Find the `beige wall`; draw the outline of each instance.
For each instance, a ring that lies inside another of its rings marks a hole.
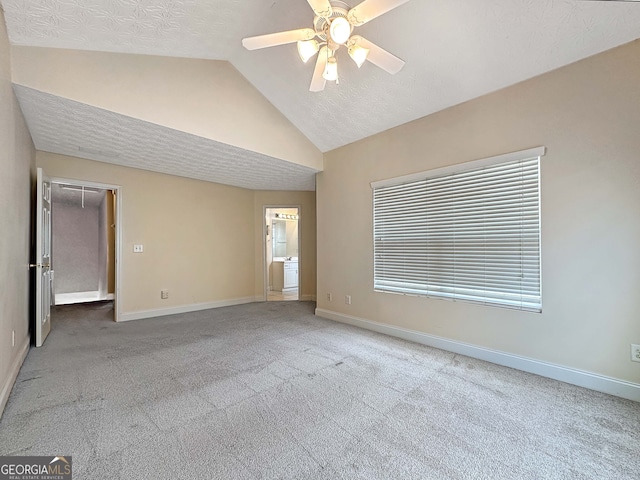
[[[119,199],[122,203],[122,252],[120,298],[122,313],[128,313],[219,301],[253,298],[254,282],[254,249],[253,192],[249,190],[151,172],[37,151],[37,163],[49,176],[111,184],[121,186]],[[144,253],[133,253],[133,244],[144,244]],[[162,300],[159,293],[163,289],[169,289],[169,299]]]
[[[321,152],[267,100],[228,62],[221,61],[45,48],[35,47],[12,46],[13,83],[101,108],[238,147],[321,170],[323,157]]]
[[[299,206],[300,210],[299,230],[300,228],[299,263],[300,285],[299,297],[302,300],[315,300],[316,290],[316,197],[315,192],[256,191],[254,197],[254,219],[255,237],[254,254],[256,259],[255,268],[255,298],[264,298],[264,254],[263,226],[265,222],[264,207],[289,206]]]
[[[382,133],[326,154],[324,172],[318,175],[318,307],[324,309],[423,332],[492,349],[640,383],[640,364],[630,362],[630,343],[640,343],[640,111],[640,40],[525,82]],[[449,301],[372,292],[372,192],[369,182],[543,145],[549,149],[541,165],[543,313],[537,314]],[[353,305],[343,303],[346,294],[352,295]],[[333,292],[334,302],[326,302],[326,292]]]
[[[167,175],[38,151],[37,163],[49,176],[110,184],[121,186],[122,218],[121,313],[125,314],[158,309],[229,300],[263,298],[263,246],[262,241],[263,205],[300,205],[301,247],[300,251],[301,297],[305,299],[315,298],[316,255],[315,192],[254,191]],[[133,244],[144,244],[144,254],[133,254]],[[169,289],[169,300],[160,300],[160,289]]]
[[[22,359],[23,347],[28,346],[29,334],[29,260],[31,240],[30,228],[31,210],[31,187],[34,171],[35,151],[11,86],[9,45],[2,11],[0,8],[0,233],[0,283],[2,287],[0,293],[0,415],[3,410],[10,389]],[[15,346],[12,346],[12,334],[15,330]]]

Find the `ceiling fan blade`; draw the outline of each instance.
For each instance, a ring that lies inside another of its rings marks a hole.
[[[324,90],[326,84],[326,80],[323,76],[324,71],[326,67],[327,59],[327,47],[325,46],[320,49],[318,54],[316,63],[312,79],[309,90],[312,92],[318,92]]]
[[[331,17],[332,11],[332,7],[329,0],[307,0],[316,15],[320,17],[327,18]]]
[[[302,28],[304,29],[293,30],[269,34],[245,38],[241,41],[244,47],[249,50],[253,50],[275,46],[292,43],[297,41],[310,40],[315,37],[315,31],[310,28]]]
[[[348,11],[347,17],[350,23],[355,26],[360,26],[389,11],[405,3],[410,0],[364,0],[364,1]]]
[[[366,59],[380,68],[393,75],[399,72],[405,64],[404,61],[385,50],[362,37],[358,36],[355,36],[351,38],[357,45],[370,50]]]

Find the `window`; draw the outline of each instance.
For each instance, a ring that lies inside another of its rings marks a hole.
[[[540,203],[539,170],[540,157],[546,152],[543,146],[539,148],[373,183],[374,245],[374,287],[376,291],[439,297],[496,305],[531,311],[541,311],[540,232]]]

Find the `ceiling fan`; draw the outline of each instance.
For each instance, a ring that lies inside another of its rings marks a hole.
[[[352,9],[344,1],[333,0],[307,0],[314,12],[313,28],[305,28],[245,38],[241,42],[247,50],[253,50],[297,42],[298,52],[301,58],[305,63],[318,53],[310,88],[310,92],[318,92],[324,90],[327,81],[339,82],[336,53],[341,46],[346,46],[349,55],[359,68],[367,60],[391,74],[395,74],[401,70],[405,62],[378,46],[358,35],[352,35],[354,28],[362,25],[407,2],[409,0],[365,0]]]

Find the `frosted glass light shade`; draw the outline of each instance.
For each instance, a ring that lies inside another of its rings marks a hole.
[[[331,81],[335,81],[338,79],[337,60],[333,57],[328,58],[326,66],[322,76],[326,80]]]
[[[343,17],[337,17],[332,20],[329,31],[331,38],[335,43],[340,44],[344,44],[348,40],[351,33],[351,26],[348,20]]]
[[[319,46],[317,41],[312,39],[313,40],[301,41],[297,41],[297,46],[299,55],[303,62],[307,63],[309,59],[313,57],[319,50]]]
[[[354,61],[359,69],[367,58],[369,51],[370,50],[355,44],[349,47],[348,52],[350,56]]]

